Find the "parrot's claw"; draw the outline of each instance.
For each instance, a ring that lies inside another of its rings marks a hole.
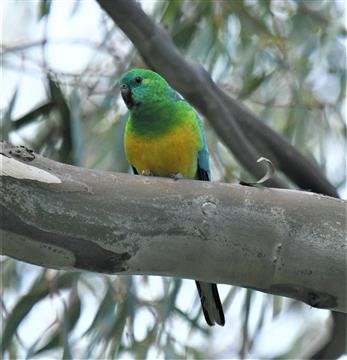
[[[176,174],[171,174],[170,177],[171,177],[175,180],[177,181],[178,180],[184,179],[184,176],[180,173],[174,173]]]
[[[153,173],[148,170],[143,170],[141,173],[142,176],[153,176]]]

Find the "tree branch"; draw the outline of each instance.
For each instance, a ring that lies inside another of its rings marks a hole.
[[[88,170],[58,163],[35,154],[23,147],[15,147],[2,142],[2,166],[1,209],[2,253],[20,260],[47,267],[62,268],[75,268],[108,273],[164,275],[238,285],[297,299],[316,307],[346,312],[345,265],[345,201],[300,191],[245,187],[237,185],[136,176]]]
[[[133,0],[97,0],[102,7],[126,34],[134,44],[149,65],[165,76],[169,83],[209,119],[220,137],[229,147],[243,166],[259,179],[265,173],[265,169],[258,166],[256,161],[261,155],[268,158],[293,181],[301,188],[337,197],[336,190],[312,163],[302,155],[282,137],[260,121],[257,117],[234,100],[215,84],[208,73],[199,65],[186,60],[178,51],[167,32],[152,21]],[[287,187],[281,179],[276,178],[266,184],[275,187]]]

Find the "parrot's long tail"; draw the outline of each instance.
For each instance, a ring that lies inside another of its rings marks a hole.
[[[196,281],[196,283],[198,290],[202,306],[204,316],[206,321],[209,326],[213,326],[216,323],[222,326],[225,324],[225,319],[223,310],[221,302],[219,296],[216,284],[207,283],[203,282]]]

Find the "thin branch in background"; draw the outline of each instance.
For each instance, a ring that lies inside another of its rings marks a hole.
[[[6,304],[5,303],[2,294],[1,294],[0,298],[1,306],[3,310],[3,312],[5,316],[5,321],[7,316],[8,318],[9,312],[7,310]],[[14,335],[16,338],[21,347],[26,350],[27,349],[23,341],[20,337],[17,330],[15,330]]]
[[[317,101],[312,101],[312,103],[308,103],[304,102],[299,103],[294,101],[291,101],[287,103],[283,104],[273,103],[272,99],[268,101],[263,101],[255,96],[250,96],[247,100],[248,102],[268,108],[268,107],[275,108],[283,108],[285,109],[290,108],[313,109],[322,109],[324,108],[324,104],[322,104]],[[218,83],[218,86],[226,92],[235,95],[233,96],[238,96],[238,94],[239,90],[234,88],[233,88],[231,84],[223,83]]]
[[[72,47],[77,45],[82,46],[89,47],[93,49],[98,49],[99,53],[101,51],[113,57],[118,57],[117,53],[117,48],[113,46],[108,46],[108,44],[103,42],[99,43],[95,42],[91,40],[81,38],[81,39],[76,38],[74,39],[53,39],[48,41],[43,39],[43,40],[34,41],[27,43],[15,45],[8,46],[3,44],[0,46],[1,50],[1,55],[4,56],[9,54],[13,54],[19,52],[24,52],[33,48],[38,47],[42,47],[43,45],[56,46],[63,45],[72,46]]]

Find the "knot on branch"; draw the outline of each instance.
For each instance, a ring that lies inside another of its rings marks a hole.
[[[202,203],[201,208],[202,213],[207,216],[210,216],[216,214],[216,210],[217,206],[214,202],[208,200],[208,201]]]
[[[4,141],[0,141],[0,154],[1,154],[9,158],[16,158],[27,162],[31,161],[35,159],[35,155],[33,150],[26,147],[22,145],[18,146],[15,146],[8,143]]]
[[[296,286],[292,284],[276,284],[271,286],[271,290],[273,294],[279,294],[284,291],[291,297],[298,299],[313,307],[317,308],[326,309],[334,309],[338,308],[338,298],[334,295],[324,292],[305,287]],[[312,271],[311,273],[308,275],[312,275]]]
[[[309,291],[307,297],[307,304],[308,304],[313,307],[325,309],[333,308],[337,307],[337,298],[334,296],[323,292],[315,291]]]

